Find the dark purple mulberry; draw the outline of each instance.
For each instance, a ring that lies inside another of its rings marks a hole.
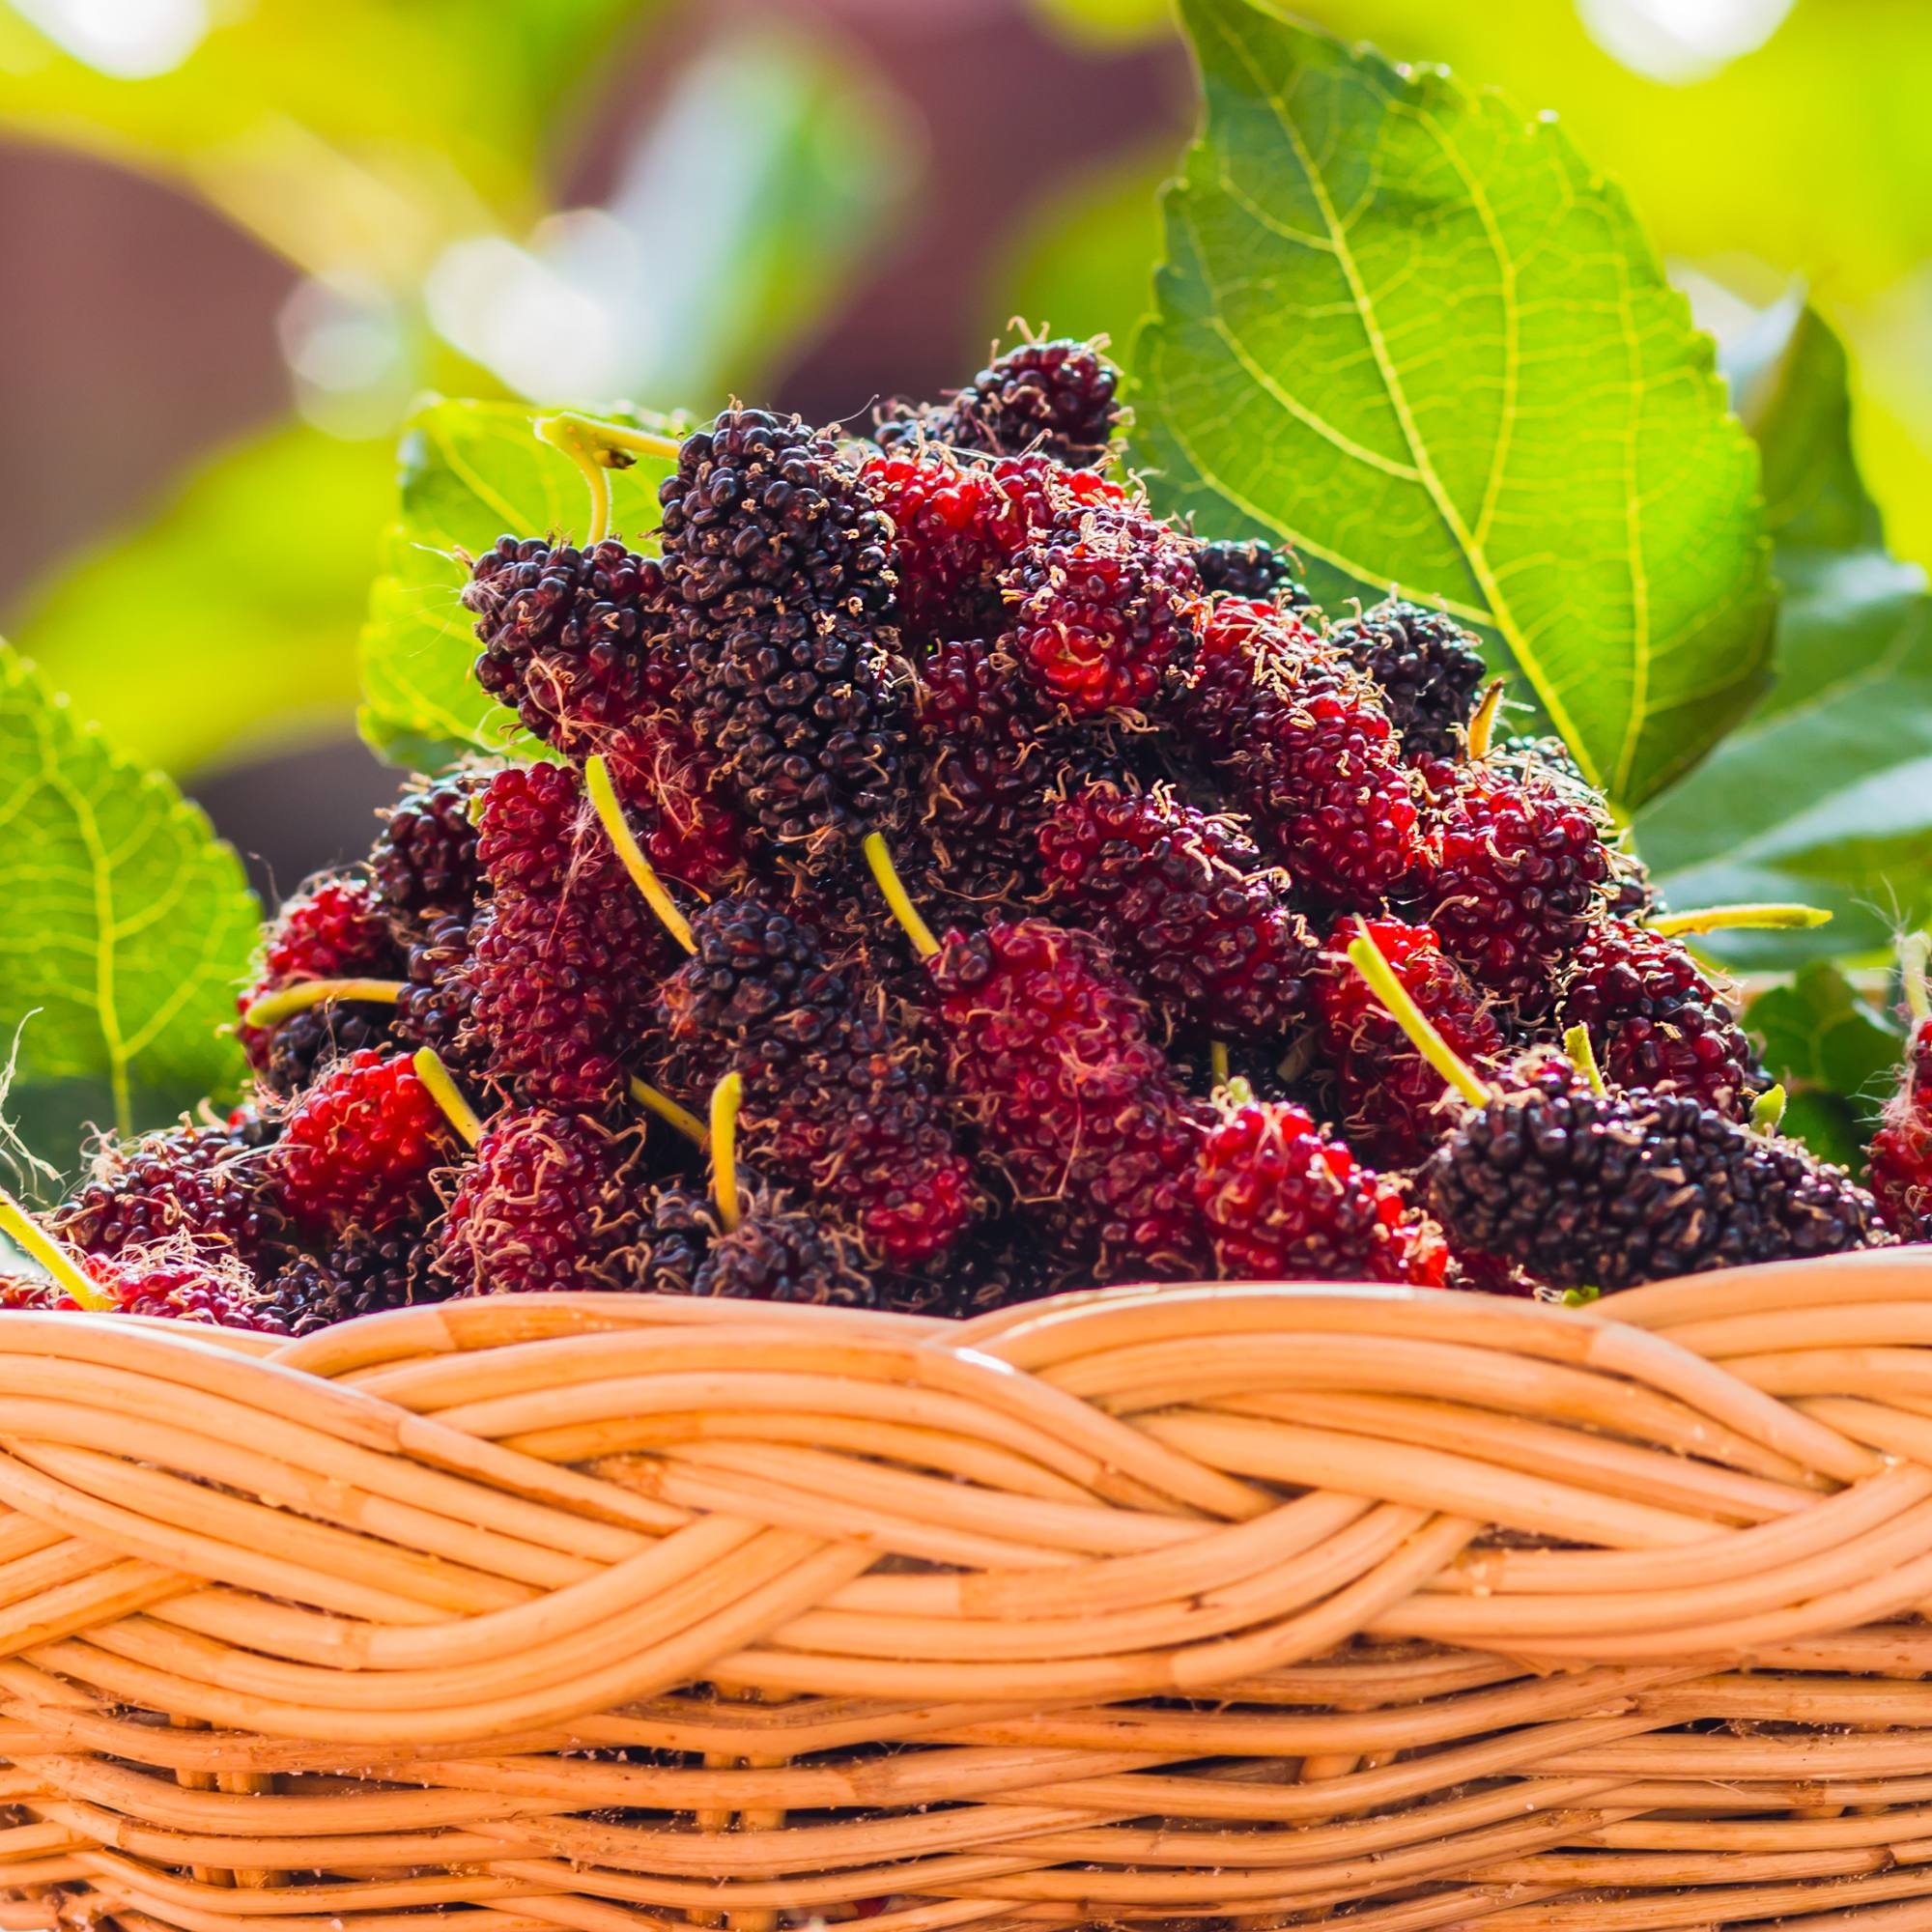
[[[197,1250],[257,1262],[284,1233],[284,1224],[266,1181],[262,1155],[230,1124],[185,1124],[144,1136],[130,1146],[106,1148],[84,1186],[47,1216],[50,1229],[69,1244],[89,1253],[109,1257],[185,1236]]]
[[[1458,751],[1488,671],[1476,639],[1445,614],[1391,598],[1331,631],[1327,641],[1377,685],[1407,756],[1449,755]]]
[[[876,440],[888,448],[925,440],[964,451],[1009,457],[1036,450],[1076,469],[1102,464],[1122,415],[1116,399],[1120,372],[1100,354],[1098,343],[1058,339],[1021,344],[1002,355],[939,408],[894,405],[881,412]]]
[[[743,1216],[737,1228],[715,1235],[693,1279],[692,1292],[697,1295],[824,1305],[870,1307],[876,1293],[855,1246],[829,1221],[787,1206],[782,1195],[766,1196],[754,1191],[745,1195]]]
[[[1203,543],[1194,554],[1202,588],[1208,594],[1298,610],[1309,609],[1313,601],[1296,578],[1296,560],[1291,552],[1278,549],[1262,539],[1246,540],[1220,540]]]
[[[386,813],[384,829],[372,853],[371,868],[379,903],[408,944],[440,919],[470,914],[482,880],[473,810],[490,779],[488,773],[465,769],[439,779],[417,781]]]
[[[690,1103],[697,1103],[725,1072],[737,1071],[745,1082],[740,1130],[747,1159],[819,1199],[890,1265],[910,1265],[950,1248],[979,1212],[979,1196],[970,1164],[958,1150],[919,1053],[826,957],[818,939],[786,911],[749,895],[708,906],[692,921],[698,951],[662,982],[656,1023],[667,1052],[655,1071],[663,1085]]]
[[[1508,1257],[1541,1279],[1563,1288],[1593,1287],[1606,1292],[1710,1269],[1835,1253],[1887,1244],[1876,1203],[1846,1175],[1791,1143],[1759,1135],[1685,1096],[1640,1091],[1598,1095],[1580,1082],[1552,1073],[1510,1088],[1463,1116],[1423,1170],[1426,1200],[1459,1248]]]
[[[412,1221],[369,1231],[349,1230],[320,1257],[300,1256],[290,1261],[264,1288],[268,1308],[292,1336],[301,1336],[361,1316],[441,1298],[448,1289],[428,1274],[427,1254],[420,1229]]]
[[[453,917],[440,920],[409,952],[405,987],[399,996],[393,1026],[396,1037],[412,1047],[428,1047],[454,1072],[481,1075],[488,1061],[472,1022],[474,987],[472,925],[469,919]]]
[[[601,750],[610,734],[629,722],[645,699],[649,679],[648,658],[667,626],[665,574],[661,564],[631,552],[613,538],[585,549],[505,535],[475,562],[462,600],[478,617],[476,633],[484,647],[474,670],[482,689],[518,713],[524,727],[570,758]]]
[[[728,410],[683,444],[677,470],[661,487],[666,565],[676,600],[672,637],[686,668],[677,695],[693,728],[757,826],[791,861],[810,871],[850,862],[849,836],[891,818],[904,756],[903,677],[893,629],[892,528],[828,438],[762,410]]]

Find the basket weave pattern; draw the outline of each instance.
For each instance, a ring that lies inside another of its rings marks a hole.
[[[593,1295],[472,1301],[381,1316],[287,1345],[104,1317],[0,1315],[0,1707],[7,1927],[99,1923],[206,1932],[270,1916],[293,1932],[411,1932],[427,1918],[486,1932],[775,1925],[869,1916],[868,1932],[1228,1919],[1250,1925],[1667,1932],[1774,1920],[1813,1931],[1932,1927],[1932,1257],[1877,1254],[1663,1285],[1578,1313],[1468,1295],[1231,1287],[1065,1297],[959,1326],[830,1311]]]

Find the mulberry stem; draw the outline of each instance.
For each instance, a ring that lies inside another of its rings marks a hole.
[[[922,958],[930,958],[940,951],[939,943],[914,904],[896,871],[882,835],[873,832],[864,838],[863,847],[867,864],[888,906]]]
[[[1357,916],[1358,936],[1348,948],[1348,957],[1424,1059],[1473,1106],[1484,1106],[1492,1096],[1490,1089],[1453,1049],[1415,1002],[1387,962],[1363,919]]]
[[[85,1310],[111,1310],[115,1298],[88,1276],[64,1248],[45,1232],[12,1195],[0,1188],[0,1229]]]
[[[1898,952],[1904,999],[1908,1014],[1915,1024],[1932,1019],[1932,985],[1928,985],[1928,963],[1932,963],[1932,931],[1920,931],[1908,936],[1899,945]]]
[[[625,469],[640,454],[675,461],[683,447],[681,439],[633,425],[627,425],[575,412],[561,412],[540,420],[535,431],[544,440],[563,448],[562,437],[573,436],[607,468]]]
[[[713,1193],[722,1225],[726,1233],[734,1232],[743,1220],[735,1155],[738,1117],[742,1098],[743,1077],[735,1070],[719,1080],[710,1101],[710,1139],[713,1173]]]
[[[1763,1134],[1775,1134],[1781,1123],[1787,1101],[1787,1090],[1782,1083],[1773,1086],[1757,1097],[1752,1106],[1749,1122],[1750,1130]]]
[[[587,758],[584,769],[585,786],[598,816],[634,883],[666,928],[689,955],[697,951],[694,931],[647,860],[627,822],[611,779],[606,758],[600,753]]]
[[[1505,689],[1505,680],[1497,677],[1488,687],[1468,726],[1466,744],[1467,757],[1472,761],[1480,761],[1488,757]]]
[[[628,1085],[631,1096],[649,1112],[667,1122],[698,1147],[703,1148],[709,1140],[708,1129],[700,1119],[659,1089],[638,1077],[633,1077]]]
[[[345,977],[299,981],[263,996],[250,1005],[242,1015],[243,1025],[258,1029],[271,1028],[304,1009],[331,1001],[395,1005],[406,987],[403,981]]]
[[[1215,1087],[1224,1087],[1229,1084],[1230,1068],[1230,1052],[1226,1042],[1215,1038],[1209,1044],[1210,1077]]]
[[[1647,922],[1648,929],[1667,937],[1735,928],[1782,929],[1818,927],[1830,922],[1833,916],[1831,911],[1796,903],[1741,903],[1709,907],[1662,917]]]
[[[1567,1029],[1564,1036],[1564,1050],[1573,1065],[1585,1078],[1594,1094],[1601,1097],[1607,1096],[1607,1088],[1596,1058],[1588,1028],[1579,1024]]]
[[[611,535],[613,516],[610,470],[629,468],[639,454],[675,459],[681,446],[676,439],[590,417],[578,412],[566,412],[538,419],[533,432],[542,440],[568,456],[584,477],[592,500],[583,545],[586,549]]]
[[[484,1124],[461,1091],[444,1064],[432,1048],[424,1047],[412,1055],[412,1065],[417,1076],[463,1140],[473,1149],[484,1133]]]
[[[588,443],[573,418],[565,415],[540,419],[534,426],[537,438],[567,455],[583,475],[590,495],[591,507],[582,541],[585,550],[610,536],[612,519],[612,502],[609,468]]]

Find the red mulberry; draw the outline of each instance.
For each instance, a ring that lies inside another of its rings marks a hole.
[[[1050,719],[1021,677],[1009,648],[974,641],[948,641],[937,644],[920,668],[914,717],[916,829],[933,855],[933,884],[995,913],[1015,908],[1038,890],[1038,831],[1056,794],[1077,787],[1114,762],[1110,734]]]
[[[1266,719],[1268,705],[1276,690],[1293,675],[1295,659],[1321,651],[1321,639],[1297,613],[1256,601],[1225,598],[1210,606],[1189,677],[1171,702],[1172,721],[1193,751],[1215,765],[1225,767],[1232,761],[1253,718]]]
[[[1208,1112],[1181,1094],[1164,1057],[1150,1037],[1147,1011],[1092,935],[1036,920],[995,923],[977,933],[950,932],[926,963],[935,1021],[945,1045],[948,1088],[985,1155],[1005,1172],[1017,1195],[1073,1253],[1106,1275],[1188,1276],[1199,1272],[1207,1254],[1186,1179]]]
[[[345,873],[326,878],[284,905],[269,934],[260,970],[237,1005],[242,1013],[267,995],[302,982],[348,978],[394,980],[403,962],[368,880]],[[299,1092],[330,1060],[387,1041],[391,1012],[380,1004],[330,1002],[300,1010],[270,1028],[240,1026],[238,1035],[250,1063],[271,1092],[287,1095]]]
[[[485,797],[479,852],[494,893],[471,933],[472,952],[462,992],[469,1004],[463,1041],[476,1040],[490,1074],[528,1103],[595,1110],[619,1097],[655,981],[669,963],[669,941],[625,873],[617,854],[582,802],[578,775],[565,767],[539,765],[497,774]]]
[[[1904,1241],[1932,1241],[1932,1014],[1926,1011],[1925,954],[1922,942],[1909,942],[1901,951],[1911,1026],[1902,1083],[1870,1145],[1869,1181],[1889,1226]]]
[[[466,1294],[592,1290],[634,1290],[641,1287],[649,1254],[643,1238],[646,1180],[640,1130],[614,1131],[592,1118],[539,1108],[509,1112],[492,1122],[464,1168],[436,1244],[435,1271]]]
[[[1300,895],[1343,909],[1369,909],[1418,870],[1427,858],[1413,775],[1403,764],[1395,729],[1368,680],[1317,641],[1293,614],[1252,603],[1227,599],[1211,607],[1192,675],[1174,704],[1181,733],[1220,771],[1236,803],[1254,824],[1265,849],[1289,869]]]
[[[1610,865],[1598,815],[1544,776],[1529,772],[1520,781],[1480,762],[1465,768],[1438,824],[1439,858],[1424,895],[1428,919],[1444,947],[1477,980],[1532,1017],[1549,1010],[1552,977],[1581,943],[1605,905]]]
[[[1219,1272],[1226,1278],[1264,1280],[1370,1280],[1425,1287],[1444,1286],[1450,1258],[1440,1229],[1413,1208],[1400,1180],[1359,1166],[1348,1146],[1320,1134],[1308,1113],[1291,1102],[1247,1102],[1229,1105],[1203,1142],[1192,1183],[1196,1202],[1208,1229]]]
[[[285,1332],[278,1314],[243,1268],[171,1258],[165,1248],[152,1255],[125,1254],[110,1261],[97,1258],[88,1264],[96,1279],[115,1292],[119,1313],[183,1321],[273,1334]]]
[[[505,768],[492,777],[479,807],[478,859],[493,892],[499,895],[554,895],[561,890],[579,864],[590,816],[577,773],[569,767],[549,762]]]
[[[1268,868],[1239,821],[1200,811],[1162,787],[1144,795],[1104,783],[1090,786],[1057,805],[1038,830],[1046,906],[1097,933],[1153,1006],[1211,1034],[1231,1039],[1262,1040],[1280,1036],[1305,1006],[1317,952],[1305,922],[1289,907],[1287,875]]]
[[[1771,1084],[1725,991],[1706,976],[1680,941],[1621,921],[1606,921],[1592,928],[1571,958],[1561,980],[1558,1024],[1586,1026],[1604,1073],[1616,1085],[1690,1094],[1736,1120],[1747,1120],[1753,1097]]]
[[[1094,512],[1020,554],[1003,581],[1011,611],[1013,654],[1041,695],[1080,718],[1147,707],[1160,692],[1174,667],[1192,656],[1199,631],[1199,580],[1184,541],[1162,526],[1131,512]]]
[[[489,1074],[529,1103],[598,1109],[618,1099],[635,1049],[648,990],[667,957],[662,932],[646,924],[648,913],[620,875],[608,878],[602,902],[587,892],[497,900],[478,923],[469,970],[468,1027],[482,1044]]]
[[[1347,949],[1360,934],[1358,922],[1348,918],[1332,933],[1320,992],[1321,1050],[1336,1078],[1341,1110],[1350,1143],[1389,1168],[1411,1167],[1428,1153],[1453,1122],[1444,1109],[1447,1087],[1346,958]],[[1441,949],[1434,929],[1391,920],[1369,921],[1369,933],[1412,999],[1456,1052],[1480,1069],[1496,1062],[1505,1050],[1504,1034],[1488,1002]]]
[[[362,1051],[337,1065],[297,1105],[267,1162],[283,1209],[298,1223],[335,1230],[391,1222],[426,1207],[431,1197],[431,1175],[452,1154],[452,1133],[440,1107],[421,1083],[409,1057]]]
[[[80,1258],[86,1275],[112,1299],[112,1309],[120,1314],[186,1321],[276,1335],[288,1332],[278,1311],[261,1292],[247,1269],[235,1261],[195,1257],[172,1241],[153,1250],[128,1250],[115,1256],[92,1255]],[[75,1312],[79,1306],[61,1284],[43,1277],[0,1276],[0,1307],[40,1312]]]
[[[644,712],[612,739],[606,754],[616,795],[638,822],[641,846],[659,875],[711,897],[721,896],[742,885],[746,871],[745,827],[726,796],[719,776],[686,722],[674,709]]]
[[[1640,923],[1660,917],[1665,908],[1638,853],[1628,842],[1628,836],[1610,837],[1608,808],[1601,788],[1591,783],[1560,737],[1518,735],[1505,740],[1490,753],[1488,762],[1495,771],[1520,783],[1538,781],[1548,784],[1579,810],[1597,819],[1603,830],[1608,873],[1608,898],[1605,907],[1605,917]],[[1452,760],[1440,761],[1435,781],[1443,803],[1453,798],[1461,767]]]
[[[947,639],[992,637],[1005,628],[1007,611],[999,587],[1001,575],[1028,546],[1094,506],[1128,506],[1135,501],[1122,487],[1094,472],[1067,470],[1037,454],[982,465],[964,463],[944,449],[924,449],[870,459],[861,470],[866,489],[892,522],[900,626],[909,644],[923,648]]]

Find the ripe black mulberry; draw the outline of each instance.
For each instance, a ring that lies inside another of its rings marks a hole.
[[[1609,1291],[1720,1267],[1840,1253],[1888,1242],[1875,1201],[1840,1170],[1818,1160],[1796,1144],[1761,1136],[1686,1096],[1635,1091],[1600,1095],[1578,1081],[1553,1073],[1511,1088],[1464,1115],[1423,1170],[1427,1204],[1459,1247],[1510,1258],[1556,1287]]]

